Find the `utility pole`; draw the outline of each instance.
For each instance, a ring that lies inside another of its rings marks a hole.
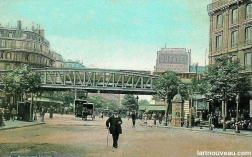
[[[236,103],[237,103],[236,114],[236,131],[234,132],[239,133],[240,133],[238,125],[238,120],[239,116],[238,118],[239,111],[238,113],[239,105],[239,98],[240,100],[239,95],[237,92]]]
[[[222,110],[223,124],[223,131],[226,131],[226,123],[225,125],[226,121],[225,123],[226,111],[226,94],[225,87],[223,91],[222,105]]]

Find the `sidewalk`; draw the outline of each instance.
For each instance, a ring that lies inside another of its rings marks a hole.
[[[16,120],[14,121],[10,120],[8,121],[4,121],[5,125],[6,126],[0,127],[0,132],[1,130],[12,129],[31,126],[37,125],[44,124],[46,123],[39,121],[41,120],[35,120],[31,122],[25,121]]]
[[[188,128],[184,126],[182,127],[177,127],[173,126],[170,124],[167,125],[169,126],[164,126],[164,122],[163,121],[160,125],[157,120],[156,124],[155,126],[153,120],[148,120],[147,122],[147,126],[154,127],[160,127],[172,129],[181,129],[191,131],[203,131],[211,133],[217,133],[228,134],[235,135],[248,136],[252,137],[252,131],[244,130],[240,130],[240,133],[235,133],[235,129],[226,129],[226,131],[222,131],[224,130],[221,128],[210,130],[209,131],[209,127],[204,127],[200,128],[199,126],[195,126],[191,128]]]

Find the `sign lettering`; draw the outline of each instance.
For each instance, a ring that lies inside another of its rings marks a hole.
[[[159,54],[159,63],[163,63],[178,64],[188,64],[188,57],[189,56],[185,55],[180,54],[182,55],[168,54]]]

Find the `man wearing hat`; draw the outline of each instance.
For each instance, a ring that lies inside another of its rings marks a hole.
[[[119,138],[119,134],[122,134],[122,126],[121,128],[122,121],[120,116],[118,116],[118,111],[116,110],[114,110],[113,115],[108,118],[106,122],[106,126],[108,130],[109,129],[111,135],[112,133],[113,141],[113,148],[117,148],[118,147],[118,143],[117,142]]]

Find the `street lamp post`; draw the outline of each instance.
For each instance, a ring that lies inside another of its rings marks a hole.
[[[226,131],[226,123],[225,118],[226,120],[225,116],[226,118],[226,92],[224,87],[223,91],[222,106],[222,110],[223,124],[223,131]]]
[[[239,101],[240,97],[239,99],[239,94],[237,94],[236,101],[237,105],[236,114],[236,128],[235,132],[238,133],[240,133],[238,125],[238,111]]]
[[[34,120],[37,120],[37,114],[36,116],[37,110],[37,96],[39,95],[35,94],[36,101],[35,103],[35,107],[34,107],[35,109],[34,113],[35,111]]]
[[[136,112],[136,116],[138,119],[138,112],[139,108],[138,101],[139,98],[137,94],[136,100],[137,100]]]
[[[196,72],[197,84],[199,82],[198,73],[198,62],[193,64],[195,67]]]
[[[168,86],[166,91],[167,101],[167,106],[165,116],[165,120],[164,125],[167,126],[168,124],[168,119],[169,105],[170,105],[169,102],[169,92],[172,92],[170,91],[169,91]]]
[[[190,118],[188,119],[190,119],[189,124],[189,126],[192,130],[192,114],[193,100],[193,91],[191,88],[191,102],[189,107],[189,111],[190,115],[189,114]]]

